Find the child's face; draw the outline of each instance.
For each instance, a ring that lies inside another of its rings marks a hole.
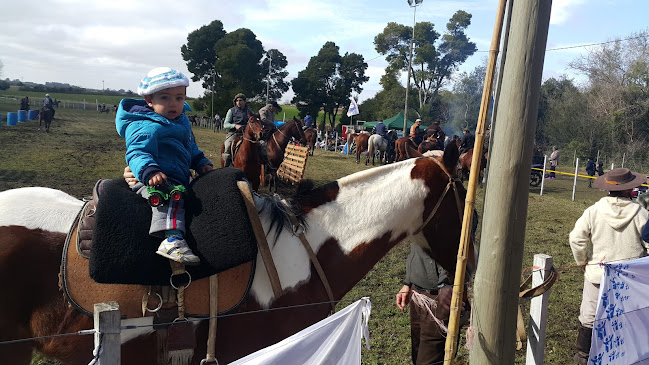
[[[165,89],[145,97],[145,100],[150,107],[158,114],[170,120],[174,119],[182,113],[184,107],[184,103],[186,99],[186,87],[182,86]]]

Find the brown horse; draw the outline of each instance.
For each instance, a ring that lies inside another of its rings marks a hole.
[[[415,157],[421,156],[421,154],[417,155],[413,155],[411,151],[417,151],[417,147],[410,137],[400,137],[395,142],[395,161],[402,161],[410,158]]]
[[[473,154],[473,148],[461,153],[459,160],[461,171],[459,174],[462,180],[468,180],[469,174],[471,169]],[[482,181],[484,174],[484,170],[487,163],[488,154],[486,151],[482,156],[480,163],[479,172],[479,184],[482,185]]]
[[[444,148],[440,148],[440,145],[437,138],[431,136],[426,139],[418,146],[417,150],[422,154],[428,151],[435,150],[441,150]]]
[[[53,119],[54,114],[54,110],[52,108],[44,106],[40,109],[38,119],[39,117],[39,129],[38,129],[40,132],[41,124],[44,124],[46,133],[47,132],[49,132],[51,123]]]
[[[265,171],[265,167],[262,165],[261,184],[262,186],[266,186],[269,182],[273,184],[268,190],[277,189],[276,171],[284,159],[285,151],[289,142],[293,138],[297,140],[302,144],[306,144],[307,139],[303,130],[303,122],[295,117],[293,119],[285,123],[271,134],[266,142],[269,166],[270,165],[269,171]]]
[[[249,119],[242,136],[240,140],[238,136],[232,144],[233,166],[244,171],[246,177],[255,191],[259,190],[261,171],[261,162],[258,142],[263,136],[263,129],[260,119],[254,115],[249,115]],[[221,147],[221,156],[226,148],[224,142]],[[225,163],[221,157],[221,166],[223,167]],[[241,141],[240,145],[237,141]]]
[[[310,155],[313,156],[315,147],[315,143],[317,142],[317,134],[316,130],[312,127],[308,127],[304,132],[306,140],[306,145],[308,146]]]
[[[443,159],[419,158],[362,171],[288,199],[288,208],[281,204],[279,197],[260,197],[255,200],[265,232],[270,232],[268,238],[282,286],[282,293],[276,297],[270,288],[268,275],[259,256],[250,293],[236,310],[236,315],[219,317],[216,335],[216,358],[222,363],[227,363],[274,343],[326,317],[330,309],[328,296],[298,237],[294,235],[292,226],[281,225],[272,227],[270,222],[276,217],[288,221],[286,210],[294,211],[306,230],[306,237],[331,285],[334,299],[339,300],[394,246],[410,236],[453,276],[462,222],[461,218],[466,191],[452,175],[459,155],[451,150],[446,151]],[[0,192],[0,211],[13,213],[0,215],[0,284],[7,294],[0,297],[0,341],[53,335],[93,328],[93,320],[67,303],[58,287],[58,276],[65,235],[83,203],[58,190],[34,187]],[[93,336],[67,336],[0,345],[0,359],[6,364],[30,364],[33,349],[71,365],[87,364],[92,358]],[[156,333],[150,325],[127,331],[131,334],[122,347],[121,364],[156,364]],[[190,363],[197,365],[205,355],[208,328],[207,321],[199,321],[194,328],[198,344]],[[475,266],[473,246],[467,259],[470,269]],[[449,185],[458,191],[459,203],[452,191],[442,194]],[[390,211],[393,219],[385,220],[385,211]],[[399,203],[395,204],[394,196],[399,196]]]
[[[355,136],[356,153],[356,162],[360,164],[360,158],[361,154],[367,151],[368,151],[369,144],[368,144],[371,134],[367,133],[360,133]]]

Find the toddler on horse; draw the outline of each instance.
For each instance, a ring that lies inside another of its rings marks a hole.
[[[148,200],[151,190],[145,184],[152,188],[159,185],[168,184],[185,187],[189,184],[190,168],[204,175],[213,169],[213,164],[198,148],[193,135],[188,117],[184,114],[185,110],[191,110],[186,102],[186,89],[190,81],[181,73],[176,70],[165,67],[152,69],[141,81],[136,92],[145,99],[123,99],[120,103],[116,116],[116,125],[118,133],[126,140],[126,160],[129,167],[140,182],[130,188]],[[149,234],[156,236],[165,237],[156,253],[171,260],[190,265],[198,265],[201,261],[191,250],[183,237],[185,230],[184,204],[182,199],[171,199],[160,205],[152,206],[152,219]]]

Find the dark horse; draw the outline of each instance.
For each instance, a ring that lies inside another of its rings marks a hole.
[[[236,138],[232,145],[233,166],[243,170],[253,189],[257,191],[260,185],[261,167],[261,162],[259,150],[259,141],[263,136],[263,131],[261,123],[257,115],[249,115],[249,119],[242,136]],[[224,142],[221,147],[221,156],[226,148]],[[222,168],[224,164],[223,158],[220,159]]]
[[[42,124],[44,123],[46,133],[47,132],[49,132],[50,127],[54,114],[54,110],[49,107],[45,106],[40,109],[39,114],[39,129],[37,130],[40,130]]]
[[[308,146],[310,155],[313,156],[315,147],[315,143],[317,142],[317,134],[316,130],[312,127],[308,127],[304,132],[306,140],[306,145]]]
[[[302,144],[306,143],[306,139],[302,121],[294,117],[293,119],[283,124],[268,137],[266,143],[270,168],[269,174],[265,173],[261,176],[262,185],[266,185],[266,176],[270,174],[270,179],[274,182],[273,186],[276,187],[275,180],[275,172],[284,159],[285,151],[290,140],[293,138],[297,140]]]
[[[458,157],[457,150],[448,149],[442,159],[419,158],[362,171],[288,199],[289,208],[280,208],[279,197],[257,197],[255,201],[265,230],[281,282],[282,294],[274,296],[262,259],[258,258],[250,293],[236,311],[238,315],[219,317],[216,335],[216,358],[222,363],[227,363],[274,343],[326,317],[331,309],[324,287],[292,227],[269,225],[273,218],[287,219],[285,210],[292,210],[305,224],[307,241],[315,253],[330,284],[335,300],[341,300],[394,245],[410,237],[454,276],[461,226],[461,217],[466,192],[457,179],[450,177],[455,173]],[[58,190],[33,187],[0,192],[0,211],[13,213],[0,215],[0,285],[7,294],[0,297],[0,341],[53,335],[93,328],[93,319],[69,306],[58,286],[58,276],[65,235],[83,203]],[[93,336],[66,336],[0,346],[0,359],[7,364],[30,364],[33,349],[71,365],[87,364],[92,358]],[[156,364],[156,334],[150,326],[122,341],[121,364]],[[194,328],[198,344],[190,363],[196,365],[205,357],[208,326],[206,321],[201,321]],[[474,268],[474,249],[469,246],[468,266]],[[453,191],[443,194],[447,185],[459,192],[459,208]],[[390,211],[394,219],[385,220],[384,211]],[[296,306],[310,303],[325,303],[309,306]],[[395,204],[394,196],[399,196],[399,204]],[[283,310],[269,309],[291,307]]]
[[[459,174],[462,180],[468,180],[469,175],[471,168],[473,160],[473,153],[474,149],[472,148],[467,150],[461,154],[459,160],[461,171]],[[482,180],[487,162],[488,154],[486,151],[482,156],[478,172],[479,172],[479,177],[478,181],[481,186],[482,184]]]

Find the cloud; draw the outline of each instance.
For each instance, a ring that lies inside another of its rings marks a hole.
[[[582,4],[586,2],[586,0],[556,0],[552,2],[552,5],[550,23],[552,25],[558,25],[566,23],[577,11],[577,8]]]

